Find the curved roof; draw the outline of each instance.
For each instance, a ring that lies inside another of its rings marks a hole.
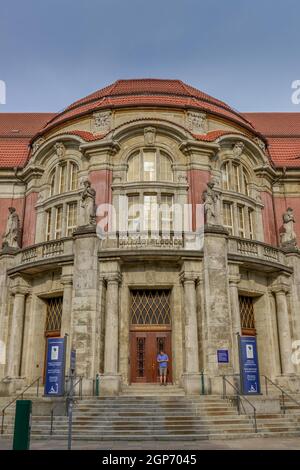
[[[157,106],[187,108],[197,108],[232,120],[243,126],[253,129],[246,117],[234,110],[227,104],[201,91],[186,84],[180,80],[154,79],[133,79],[129,80],[119,80],[112,84],[89,95],[75,102],[53,118],[43,130],[47,130],[52,127],[67,120],[89,113],[98,109],[141,106]]]

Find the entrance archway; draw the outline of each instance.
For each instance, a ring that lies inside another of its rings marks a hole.
[[[172,382],[172,358],[171,335],[172,331],[171,322],[170,295],[171,291],[167,289],[137,289],[130,292],[131,299],[130,306],[130,369],[131,383],[157,383],[159,380],[159,374],[158,365],[156,359],[158,352],[163,349],[168,354],[169,358],[167,379],[169,383]]]

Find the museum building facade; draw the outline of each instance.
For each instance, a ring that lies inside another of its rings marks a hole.
[[[300,169],[300,113],[239,113],[223,102],[177,80],[138,79],[120,80],[74,103],[59,113],[0,113],[0,120],[0,301],[0,393],[11,395],[45,374],[46,338],[67,336],[67,368],[71,348],[76,349],[78,375],[83,376],[83,390],[90,394],[96,375],[100,374],[101,392],[118,395],[124,386],[137,383],[152,384],[158,381],[156,355],[162,348],[169,354],[168,381],[183,388],[187,394],[200,393],[202,373],[207,393],[220,393],[222,385],[221,375],[239,375],[238,335],[256,336],[260,372],[287,390],[300,391],[300,366],[297,362],[297,343],[300,339]],[[228,362],[218,362],[218,351],[228,352]]]

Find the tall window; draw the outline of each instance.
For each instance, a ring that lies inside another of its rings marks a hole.
[[[60,239],[62,236],[62,220],[63,210],[63,206],[57,206],[55,209],[55,239]]]
[[[249,234],[249,238],[252,239],[254,238],[253,221],[253,210],[250,208],[248,208],[247,212],[248,216]]]
[[[239,205],[237,206],[238,218],[238,236],[242,238],[246,237],[245,236],[245,221],[244,217],[245,217],[244,211],[244,207]]]
[[[51,240],[52,226],[52,212],[51,210],[47,210],[46,213],[46,241],[47,241]]]
[[[55,178],[56,172],[57,171],[53,170],[50,177],[50,196],[53,196],[55,193],[55,184],[56,180]]]
[[[71,162],[70,165],[70,176],[69,189],[72,191],[77,189],[78,187],[78,167],[75,163]]]
[[[157,196],[155,195],[150,194],[144,196],[144,230],[148,231],[151,230],[158,230],[158,215]]]
[[[173,230],[173,196],[171,195],[163,195],[162,193],[161,197],[160,214],[160,227],[162,231],[166,231],[168,232]]]
[[[66,233],[68,237],[72,235],[73,232],[77,226],[77,202],[67,203],[67,233]]]
[[[45,336],[51,336],[50,333],[55,334],[60,334],[61,326],[62,313],[63,303],[63,297],[56,297],[47,299],[47,311],[45,329]]]
[[[168,233],[173,230],[173,216],[174,212],[173,203],[173,195],[163,194],[145,194],[141,196],[137,194],[127,196],[128,202],[128,231],[156,231],[158,230],[168,232]]]
[[[73,191],[78,189],[78,168],[77,164],[71,161],[67,161],[58,165],[52,170],[49,181],[50,185],[49,195],[50,197],[56,194],[61,194],[69,191]]]
[[[224,226],[228,231],[230,235],[233,235],[233,211],[232,204],[230,203],[224,202],[223,205],[223,220]]]
[[[228,161],[223,164],[222,169],[222,186],[224,190],[227,190],[248,195],[249,191],[249,180],[248,176],[247,171],[242,164],[237,162]]]
[[[139,199],[139,195],[129,195],[128,198],[128,230],[130,231],[137,232],[141,230],[140,223]]]
[[[64,164],[60,166],[59,187],[59,192],[60,194],[66,192],[67,187],[66,186],[67,180],[66,182],[67,170],[67,166],[68,165]]]
[[[240,313],[242,334],[245,335],[249,335],[254,336],[256,335],[255,324],[254,309],[253,304],[253,299],[252,297],[240,295],[239,297],[239,301]]]
[[[160,150],[150,150],[146,149],[138,152],[131,156],[128,161],[128,170],[127,179],[129,182],[140,181],[150,182],[151,181],[173,181],[173,176],[171,162],[170,158]]]

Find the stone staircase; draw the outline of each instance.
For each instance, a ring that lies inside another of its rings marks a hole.
[[[146,440],[194,440],[217,439],[232,439],[262,436],[300,436],[300,410],[285,414],[261,414],[257,415],[258,434],[254,432],[253,419],[251,415],[238,415],[236,408],[231,400],[224,400],[218,396],[210,395],[185,397],[183,390],[175,386],[161,387],[157,385],[144,386],[139,385],[132,387],[124,387],[122,394],[118,397],[85,397],[81,400],[77,400],[73,415],[73,439],[102,441],[129,440],[137,441]],[[32,425],[32,439],[67,439],[68,420],[67,416],[55,416],[53,423],[53,434],[50,436],[50,416],[33,416]],[[11,436],[13,431],[13,423],[14,411],[12,407],[6,417],[5,435]]]

